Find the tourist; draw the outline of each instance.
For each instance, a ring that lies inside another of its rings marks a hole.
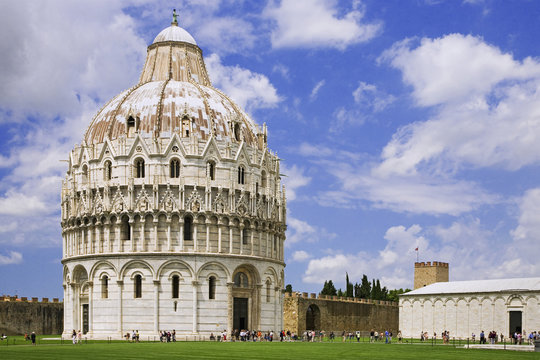
[[[379,334],[376,330],[374,333],[374,341],[377,342],[379,337]]]
[[[475,338],[476,336],[474,332],[471,334],[471,339],[473,344],[475,342]]]
[[[371,329],[370,334],[370,342],[371,344],[374,340],[374,331],[375,330]]]
[[[33,333],[32,331],[31,336],[32,345],[36,345],[36,335],[34,331]]]
[[[75,329],[73,329],[72,336],[72,340],[73,344],[76,344],[77,342],[77,331],[76,333]]]
[[[385,337],[385,343],[388,344],[389,342],[389,333],[387,329],[384,333]]]
[[[483,329],[480,334],[480,344],[485,344],[485,334]]]
[[[402,333],[399,329],[398,334],[398,342],[401,343],[402,343]]]
[[[77,335],[77,342],[78,344],[82,344],[82,334],[81,330],[78,330]]]

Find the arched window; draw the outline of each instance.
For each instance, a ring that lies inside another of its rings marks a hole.
[[[172,298],[179,298],[179,277],[178,275],[174,275],[172,278]]]
[[[192,234],[193,220],[190,216],[186,216],[184,219],[184,240],[192,240]]]
[[[85,164],[82,169],[82,180],[83,184],[87,184],[88,182],[88,166]]]
[[[234,134],[236,141],[240,141],[240,126],[237,122],[234,126]]]
[[[239,166],[238,169],[238,184],[245,184],[245,170],[243,166]]]
[[[180,172],[180,161],[176,159],[172,159],[170,163],[170,177],[173,178],[179,178]]]
[[[140,159],[135,160],[135,177],[138,178],[144,178],[145,176],[145,163],[143,159],[139,158]]]
[[[247,276],[244,272],[239,272],[235,275],[234,280],[234,286],[236,287],[245,288],[249,287],[249,280]]]
[[[127,240],[131,240],[131,226],[129,222],[129,219],[126,215],[122,220],[122,225],[121,229],[122,233],[122,239]]]
[[[270,280],[267,280],[266,283],[266,302],[270,302],[271,300],[271,284]]]
[[[209,299],[215,299],[216,285],[216,278],[213,276],[212,275],[209,279],[209,289],[208,287],[209,295]]]
[[[190,121],[188,117],[186,115],[182,120],[182,133],[184,137],[189,137],[190,135]]]
[[[246,228],[244,228],[242,232],[242,243],[243,245],[247,245],[248,243],[249,234],[249,230]]]
[[[103,299],[107,299],[108,297],[108,276],[106,275],[104,275],[101,280],[101,296]]]
[[[111,180],[112,178],[112,162],[108,160],[104,164],[104,180],[107,181]]]
[[[142,276],[140,275],[136,275],[134,279],[134,298],[142,298]]]
[[[274,247],[273,245],[274,252],[277,252],[277,236],[275,235],[273,235],[273,237]]]
[[[215,164],[213,161],[209,161],[207,167],[207,175],[210,179],[211,180],[215,180]]]
[[[127,119],[127,132],[128,136],[132,136],[135,133],[136,129],[135,119],[131,116]]]
[[[267,176],[265,171],[262,171],[261,176],[261,185],[263,189],[265,189],[267,185]]]

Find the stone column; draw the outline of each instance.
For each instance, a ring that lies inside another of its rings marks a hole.
[[[159,290],[160,282],[159,280],[155,280],[153,281],[154,287],[154,333],[158,335],[159,329]]]
[[[85,254],[92,254],[93,252],[93,241],[91,229],[92,229],[92,225],[88,225],[86,228],[86,239]]]
[[[139,236],[140,242],[137,247],[137,244],[135,244],[135,251],[144,251],[146,250],[145,237],[145,231],[146,229],[145,224],[146,222],[144,218],[141,218],[140,221],[140,232]]]
[[[227,301],[228,299],[227,308],[227,335],[230,341],[232,340],[233,322],[233,293],[232,295],[233,282],[228,282],[227,285]]]
[[[111,251],[111,243],[110,239],[111,227],[109,219],[108,218],[104,224],[104,240],[106,252],[110,253]]]
[[[193,251],[196,252],[198,251],[198,225],[199,223],[194,217],[193,222]]]
[[[198,290],[199,282],[195,280],[193,282],[192,280],[193,296],[193,306],[192,310],[193,320],[193,325],[192,330],[194,334],[198,333]]]
[[[211,224],[209,219],[207,219],[205,220],[206,232],[206,248],[205,250],[207,253],[210,252],[210,224]]]
[[[261,256],[262,256],[262,236],[263,232],[261,228],[259,228],[259,233],[258,250],[258,255]]]
[[[169,252],[172,252],[173,250],[171,238],[171,220],[169,217],[167,220],[167,247]]]
[[[82,243],[80,254],[85,254],[87,253],[86,248],[86,240],[85,236],[86,232],[86,225],[81,225],[81,245]]]
[[[253,225],[251,225],[250,243],[251,248],[250,251],[250,255],[253,256],[254,254],[254,238],[255,226]]]
[[[96,233],[96,239],[97,253],[103,253],[103,243],[101,239],[101,229],[102,225],[101,222],[98,222],[95,227]]]
[[[94,323],[93,314],[93,283],[92,281],[88,281],[89,292],[88,303],[89,312],[88,316],[89,326],[89,333],[91,337],[93,333],[93,321]]]
[[[243,254],[244,249],[243,248],[244,230],[244,225],[245,224],[241,223],[239,229],[240,227],[240,254]]]
[[[158,229],[159,217],[155,218],[154,219],[154,226],[153,230],[154,242],[154,249],[152,249],[156,252],[159,251],[159,242]]]
[[[280,322],[279,320],[280,316],[280,298],[279,294],[281,289],[277,286],[275,286],[274,291],[274,331],[277,332],[283,330],[279,328]],[[283,313],[281,311],[281,317]]]
[[[255,291],[255,324],[254,322],[255,329],[260,329],[261,327],[261,322],[262,302],[262,297],[261,299],[262,293],[262,289],[263,285],[261,284],[256,284]]]
[[[218,222],[218,253],[221,253],[222,251],[222,228],[221,219],[219,219]]]
[[[183,225],[184,223],[183,218],[180,218],[179,221],[179,251],[184,251],[184,229]]]
[[[269,257],[269,231],[267,231],[266,234],[266,257]]]
[[[73,331],[73,329],[77,330],[76,321],[77,312],[75,311],[76,307],[76,292],[77,294],[76,288],[76,284],[72,282],[69,285],[71,300],[71,325],[70,327]]]
[[[229,253],[232,253],[233,251],[233,227],[229,225]]]
[[[130,234],[131,248],[131,252],[135,252],[135,243],[133,227],[134,225],[134,220],[130,218],[129,220],[130,228]]]
[[[117,309],[118,313],[117,324],[117,329],[118,333],[122,338],[123,334],[123,299],[122,301],[123,295],[123,280],[117,280],[118,292],[118,302]]]

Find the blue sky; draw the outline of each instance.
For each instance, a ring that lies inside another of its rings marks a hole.
[[[172,8],[180,10],[179,24],[192,34],[202,49],[213,84],[227,93],[251,114],[258,124],[268,123],[270,148],[281,157],[288,197],[288,228],[286,246],[286,280],[297,291],[319,292],[324,281],[331,278],[342,288],[346,271],[354,283],[365,273],[390,288],[411,287],[416,246],[421,261],[449,261],[451,280],[537,276],[540,269],[540,53],[540,5],[537,1],[443,0],[337,1],[333,0],[231,1],[53,1],[36,2],[15,0],[5,2],[0,17],[0,194],[0,293],[27,296],[62,297],[59,188],[65,171],[68,152],[78,142],[97,110],[110,98],[136,83],[145,60],[146,47],[160,30],[170,25]]]

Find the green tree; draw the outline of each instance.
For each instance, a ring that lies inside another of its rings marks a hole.
[[[367,299],[371,298],[371,285],[366,275],[364,274],[362,278],[361,284],[359,290],[359,296],[356,297]]]
[[[337,296],[340,297],[344,297],[345,293],[341,291],[343,290],[339,289],[338,288]]]
[[[346,273],[346,290],[345,296],[349,297],[353,297],[353,285],[349,280],[348,273]]]
[[[394,289],[389,291],[387,298],[387,300],[397,302],[399,301],[399,295],[409,292],[412,289],[405,289],[399,288],[401,289]]]
[[[285,288],[285,292],[292,293],[293,289],[292,290],[292,286],[291,284],[287,284]]]
[[[325,295],[337,295],[337,292],[332,280],[325,281],[323,288],[320,294]]]

